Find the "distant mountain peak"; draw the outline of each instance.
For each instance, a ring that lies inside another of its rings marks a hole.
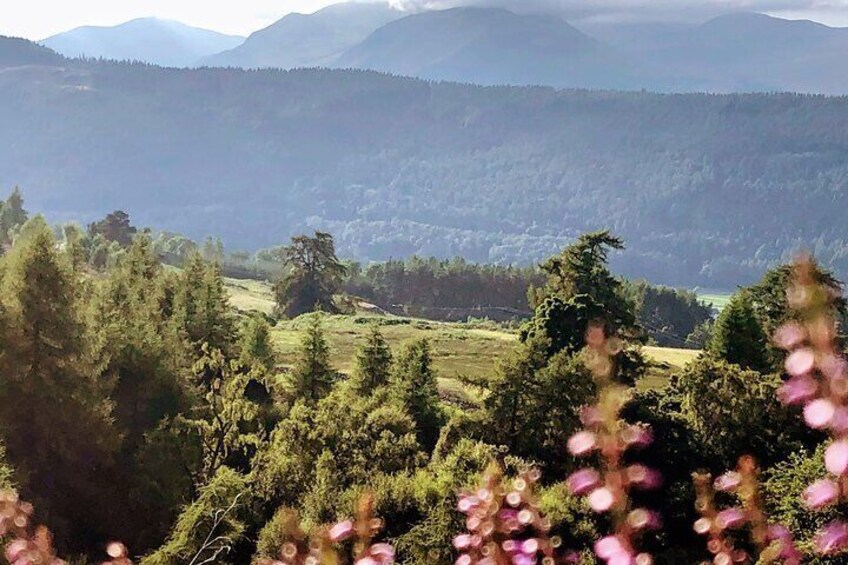
[[[41,43],[68,57],[84,56],[120,60],[136,60],[160,65],[181,67],[193,65],[198,59],[233,47],[243,42],[244,38],[195,27],[178,21],[149,17],[141,17],[113,26],[83,26],[45,39]]]
[[[252,68],[289,68],[331,65],[338,56],[363,40],[376,29],[407,14],[392,7],[387,3],[361,3],[353,2],[330,5],[312,14],[291,13],[263,29],[251,34],[243,44],[233,49],[207,58],[202,61],[204,65],[213,66]]]

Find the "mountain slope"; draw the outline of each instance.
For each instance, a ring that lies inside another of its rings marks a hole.
[[[196,28],[177,22],[152,18],[141,18],[113,27],[82,27],[44,39],[42,44],[68,57],[82,56],[118,60],[140,61],[162,66],[183,67],[192,65],[205,56],[235,47],[244,41],[243,37],[230,36],[207,30]]]
[[[338,55],[365,39],[369,34],[383,25],[401,17],[405,13],[390,8],[388,4],[352,4],[332,5],[313,14],[290,14],[268,27],[253,34],[241,45],[231,50],[205,58],[202,63],[209,66],[252,68],[276,68],[287,69],[312,66],[325,66],[333,62]]]
[[[46,65],[61,64],[65,59],[52,50],[23,39],[0,36],[0,68],[5,67],[12,67],[30,65]]]
[[[848,29],[830,27],[810,21],[790,21],[755,13],[734,13],[718,17],[700,25],[647,23],[639,24],[596,24],[585,26],[583,30],[618,49],[625,50],[641,62],[644,73],[642,77],[643,86],[650,89],[669,91],[703,90],[717,92],[750,91],[795,91],[815,93],[848,94]]]
[[[519,85],[540,84],[561,87],[612,87],[628,85],[633,72],[620,56],[557,17],[518,15],[503,9],[475,8],[456,8],[447,10],[425,12],[409,16],[386,25],[338,59],[336,66],[368,69],[429,79],[468,82],[479,84],[510,84]]]
[[[765,267],[802,244],[812,245],[821,261],[848,276],[848,230],[843,215],[848,206],[848,99],[794,95],[674,95],[554,90],[549,88],[487,87],[421,81],[362,71],[316,70],[246,72],[232,69],[181,70],[108,62],[72,61],[32,65],[10,60],[0,72],[0,187],[21,186],[31,209],[45,212],[50,219],[89,222],[116,208],[131,212],[134,222],[193,236],[221,235],[228,247],[253,249],[286,242],[292,234],[318,229],[334,232],[342,254],[366,260],[412,255],[463,256],[475,261],[530,262],[549,255],[580,232],[609,227],[627,240],[628,251],[613,260],[622,274],[670,284],[727,288],[756,279]]]

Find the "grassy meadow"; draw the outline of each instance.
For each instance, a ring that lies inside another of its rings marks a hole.
[[[495,371],[499,359],[510,351],[518,339],[517,333],[492,324],[472,324],[440,322],[364,312],[351,315],[325,315],[323,321],[323,327],[330,347],[334,368],[346,374],[353,369],[357,347],[364,339],[371,325],[379,324],[386,339],[396,350],[405,343],[424,338],[428,339],[432,348],[433,359],[443,397],[462,403],[473,403],[479,401],[480,391],[463,383],[463,377],[484,378]],[[275,306],[270,283],[252,280],[225,279],[232,305],[242,311],[256,311],[271,315]],[[645,347],[644,352],[654,365],[639,386],[650,388],[663,386],[669,373],[679,369],[698,355],[699,351],[657,347]],[[282,320],[272,330],[272,340],[285,365],[295,352],[307,324],[306,319]]]

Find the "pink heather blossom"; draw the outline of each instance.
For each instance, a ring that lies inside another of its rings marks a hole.
[[[602,421],[601,415],[599,409],[595,406],[589,406],[584,408],[581,412],[581,421],[584,426],[591,427],[599,425]]]
[[[624,551],[615,554],[607,561],[607,565],[635,565],[635,561],[631,553]]]
[[[800,404],[815,398],[819,387],[818,383],[808,375],[803,375],[792,377],[782,384],[778,391],[778,398],[783,404],[790,405]]]
[[[370,549],[371,556],[381,557],[385,559],[394,558],[395,553],[393,548],[390,544],[384,543],[378,543],[372,545]]]
[[[461,551],[467,549],[471,544],[471,536],[468,534],[461,534],[454,537],[453,544],[456,549]]]
[[[662,475],[657,471],[640,464],[630,465],[626,470],[627,480],[632,487],[644,490],[652,490],[658,488],[662,483]]]
[[[770,540],[780,542],[780,548],[779,556],[783,561],[783,565],[800,565],[802,557],[801,553],[797,548],[794,542],[791,532],[784,526],[777,524],[768,526],[768,536]]]
[[[654,439],[650,429],[640,426],[631,426],[622,431],[622,438],[628,447],[638,449],[644,448],[650,445]]]
[[[568,486],[572,493],[578,496],[582,496],[594,490],[600,483],[601,479],[599,473],[593,469],[583,469],[572,474],[568,479]]]
[[[617,536],[607,536],[595,542],[594,548],[596,555],[603,560],[608,560],[616,554],[625,550],[620,538]]]
[[[588,501],[591,508],[596,512],[600,513],[608,511],[612,507],[615,502],[615,496],[609,488],[605,487],[601,487],[591,492],[588,497]]]
[[[726,492],[734,491],[741,483],[742,478],[739,472],[734,471],[730,471],[718,477],[714,482],[714,488],[719,491]]]
[[[354,531],[354,525],[352,521],[348,520],[339,523],[332,527],[329,532],[329,537],[331,541],[336,542],[344,541],[353,535]]]
[[[805,489],[803,496],[804,501],[809,507],[814,509],[828,506],[837,500],[840,494],[839,487],[835,482],[829,479],[822,479],[815,482]]]
[[[660,528],[662,523],[660,515],[656,512],[640,508],[637,508],[629,513],[627,520],[632,527],[637,530],[656,530]]]
[[[5,551],[6,559],[13,564],[17,560],[21,553],[27,550],[29,546],[28,542],[26,540],[16,539],[7,544]]]
[[[571,453],[576,456],[583,456],[588,454],[597,448],[597,438],[594,433],[587,431],[582,431],[573,435],[568,442],[568,448]]]
[[[718,513],[716,517],[716,524],[723,529],[736,529],[743,526],[747,520],[746,514],[740,509],[735,507],[733,508],[725,509]]]
[[[806,405],[804,409],[804,416],[805,420],[809,426],[815,429],[822,429],[827,427],[830,423],[835,413],[836,409],[833,403],[827,399],[817,399]]]
[[[836,409],[830,423],[831,430],[838,435],[845,435],[848,431],[848,407],[842,406],[836,407]]]
[[[475,507],[479,505],[480,501],[475,497],[463,495],[459,498],[458,505],[458,510],[463,513],[468,513]]]
[[[828,471],[832,474],[840,477],[848,472],[848,440],[843,439],[834,442],[828,447],[825,453],[825,464]]]
[[[819,364],[819,368],[822,374],[832,382],[835,381],[843,380],[848,370],[848,363],[842,356],[830,353],[829,353],[821,357]]]
[[[814,542],[818,551],[824,554],[831,554],[842,550],[848,547],[848,528],[844,523],[838,522],[834,522],[825,527],[816,537]]]
[[[782,326],[775,332],[774,339],[775,343],[781,348],[785,350],[790,350],[801,344],[805,337],[805,333],[802,327],[793,321]]]
[[[800,376],[808,374],[815,368],[815,354],[812,349],[804,348],[795,351],[788,356],[785,362],[785,366],[787,373],[793,376]]]
[[[526,554],[535,555],[539,550],[539,544],[538,540],[534,538],[531,538],[524,541],[521,545],[521,551]]]

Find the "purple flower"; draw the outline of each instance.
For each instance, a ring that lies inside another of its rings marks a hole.
[[[338,523],[329,530],[329,537],[332,542],[339,542],[348,539],[354,532],[354,524],[349,520]]]
[[[815,354],[813,350],[808,348],[803,348],[795,351],[786,358],[785,365],[787,373],[795,377],[809,374],[815,368]]]
[[[730,471],[718,477],[714,482],[714,488],[719,491],[726,492],[730,492],[738,488],[741,483],[741,475],[735,471]]]
[[[588,502],[590,506],[595,512],[600,513],[608,511],[614,504],[616,500],[614,493],[608,487],[601,487],[591,492],[588,497]]]
[[[590,453],[597,448],[597,438],[594,433],[587,431],[582,431],[573,435],[568,442],[568,448],[571,453],[576,456],[583,456]]]
[[[716,517],[716,524],[723,529],[736,529],[741,527],[747,522],[747,516],[741,509],[733,507],[733,508],[726,509],[718,513]]]
[[[814,543],[819,552],[825,554],[831,554],[840,551],[848,546],[848,528],[843,522],[833,522],[824,528],[815,538]]]
[[[593,469],[585,469],[574,472],[567,480],[568,486],[572,493],[578,496],[582,496],[587,494],[597,487],[600,483],[601,478],[598,472]]]
[[[842,440],[834,441],[827,449],[825,453],[825,464],[828,471],[832,474],[840,477],[848,472],[848,440],[844,439]]]
[[[794,405],[803,403],[815,398],[819,387],[818,383],[808,375],[800,375],[802,376],[793,377],[782,384],[778,391],[778,398],[783,404],[790,405]]]
[[[829,426],[835,414],[836,408],[830,400],[826,399],[817,399],[806,405],[804,409],[804,416],[805,420],[809,426],[815,429],[822,429]]]
[[[811,508],[815,509],[824,507],[830,505],[838,499],[840,494],[839,487],[835,482],[829,479],[822,479],[815,482],[805,489],[803,496],[804,502]]]
[[[790,350],[801,344],[805,337],[805,333],[802,327],[796,323],[790,322],[780,327],[776,332],[774,336],[775,343],[781,348],[785,350]]]

